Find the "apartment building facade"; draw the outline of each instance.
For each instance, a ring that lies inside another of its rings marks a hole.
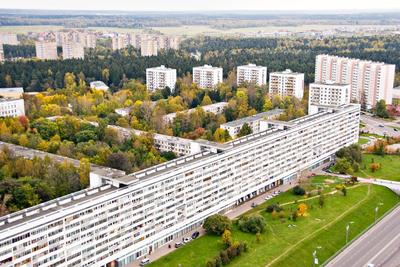
[[[25,113],[24,100],[22,99],[2,98],[0,98],[0,117],[16,117],[25,115]]]
[[[223,82],[223,69],[218,67],[214,67],[210,65],[203,65],[205,66],[194,67],[193,70],[193,82],[197,84],[200,88],[205,89],[212,89],[219,83]]]
[[[35,41],[36,57],[43,60],[54,60],[58,59],[57,48],[57,43],[52,41],[41,40],[36,42]]]
[[[14,45],[18,45],[20,44],[17,37],[17,34],[11,33],[0,33],[0,45],[1,43],[3,44]]]
[[[146,69],[146,82],[147,90],[153,92],[157,90],[158,89],[163,89],[167,87],[171,88],[171,92],[175,91],[175,86],[177,78],[177,74],[176,69],[168,68],[163,65],[159,67],[150,68]]]
[[[392,104],[392,93],[394,85],[395,65],[350,58],[327,55],[319,55],[316,57],[315,78],[315,82],[323,83],[327,81],[332,81],[343,84],[349,84],[351,89],[351,102],[360,103],[363,109],[370,109],[374,107],[379,100],[385,100],[386,104]]]
[[[318,113],[318,109],[320,106],[327,107],[333,107],[350,104],[350,95],[351,93],[349,84],[340,84],[330,81],[325,82],[327,83],[311,83],[309,86],[309,100],[308,105],[309,103],[308,113],[313,114]]]
[[[238,66],[237,69],[237,85],[241,85],[245,83],[252,83],[256,85],[261,86],[266,85],[267,81],[267,67],[259,66],[254,65],[256,64],[247,64],[249,65]]]
[[[179,237],[201,224],[206,217],[225,210],[275,185],[288,182],[303,170],[316,166],[329,159],[340,148],[357,142],[359,129],[360,107],[354,104],[301,118],[292,122],[294,126],[281,130],[275,129],[241,138],[229,143],[231,147],[227,150],[214,153],[208,151],[167,162],[133,174],[116,178],[110,177],[105,173],[91,173],[91,188],[0,218],[0,266],[14,266],[27,265],[35,267],[42,266],[124,266],[164,245],[175,237]]]
[[[209,105],[201,106],[183,111],[181,112],[184,113],[189,113],[194,112],[197,108],[201,108],[205,111],[203,112],[209,112],[217,115],[222,113],[227,105],[228,105],[228,102],[218,102]],[[164,123],[172,123],[178,112],[174,113],[170,113],[163,116],[163,119]]]
[[[5,58],[3,45],[0,41],[0,62],[6,61],[5,60]]]
[[[276,72],[270,73],[269,80],[269,92],[270,96],[278,95],[282,97],[288,96],[292,96],[302,100],[304,92],[304,73],[300,73],[292,72],[289,68],[284,71],[280,72]]]
[[[112,50],[114,51],[122,49],[127,47],[128,45],[128,40],[126,35],[124,34],[117,34],[112,37]]]
[[[145,57],[150,56],[157,56],[158,54],[158,43],[157,39],[154,36],[144,35],[142,36],[141,37],[141,41],[140,46],[141,52],[141,56]]]
[[[84,59],[84,43],[76,42],[72,40],[68,39],[63,42],[62,49],[63,59]]]

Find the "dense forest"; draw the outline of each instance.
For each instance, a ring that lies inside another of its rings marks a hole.
[[[185,40],[182,44],[182,50],[176,51],[170,50],[161,52],[158,56],[148,57],[141,57],[139,51],[131,47],[116,52],[100,47],[95,50],[88,50],[84,60],[79,59],[47,61],[28,61],[6,62],[0,66],[0,87],[17,86],[23,86],[26,91],[42,91],[48,88],[64,88],[64,77],[67,72],[84,75],[86,82],[97,80],[102,80],[115,89],[121,88],[124,83],[129,79],[145,80],[145,68],[163,65],[177,69],[178,76],[182,76],[191,71],[195,65],[210,64],[223,67],[225,77],[239,65],[250,63],[267,66],[269,72],[282,70],[289,68],[296,71],[305,73],[306,84],[314,80],[315,56],[319,54],[325,53],[391,63],[400,66],[400,42],[397,36],[370,37],[336,38],[319,40],[302,38],[252,38],[230,39],[205,37]],[[12,53],[16,55],[31,53],[31,48],[17,49],[6,46],[6,55]],[[197,60],[189,54],[198,50],[201,54],[201,59]],[[400,83],[400,77],[396,76],[396,83]]]

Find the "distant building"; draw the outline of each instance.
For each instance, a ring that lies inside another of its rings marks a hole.
[[[199,106],[198,108],[202,108],[204,111],[205,112],[209,112],[217,115],[222,113],[228,104],[227,102],[217,102],[219,103],[209,104],[211,105]],[[170,113],[163,116],[163,119],[164,123],[171,123],[177,115],[177,113],[189,113],[194,112],[197,108],[194,108],[183,111],[174,113]]]
[[[234,138],[236,137],[245,123],[247,123],[250,128],[251,128],[252,132],[253,133],[257,133],[261,131],[260,124],[261,120],[271,120],[276,118],[284,112],[284,110],[280,109],[275,109],[269,111],[256,114],[252,116],[245,117],[237,120],[225,123],[220,125],[220,128],[228,131],[230,136]]]
[[[141,56],[157,56],[158,54],[158,44],[157,39],[151,36],[142,36],[141,39]]]
[[[147,90],[152,91],[154,91],[158,89],[163,89],[167,87],[171,88],[172,93],[175,89],[175,85],[177,77],[176,69],[168,68],[167,68],[163,65],[159,66],[161,67],[150,68],[146,69],[146,80]]]
[[[379,100],[385,100],[387,105],[392,103],[392,94],[394,83],[395,69],[395,65],[391,64],[386,64],[382,62],[376,62],[350,58],[327,55],[319,55],[316,57],[315,78],[315,82],[323,83],[327,81],[332,81],[343,84],[350,84],[351,94],[351,101],[356,102],[361,104],[362,108],[367,109],[373,108]]]
[[[400,85],[399,87],[393,88],[392,98],[395,99],[399,99],[400,101]]]
[[[73,59],[71,58],[80,59],[84,59],[84,44],[79,42],[77,42],[70,40],[65,40],[62,46],[63,54],[63,59]]]
[[[4,44],[0,43],[0,62],[3,62],[5,59],[3,45]]]
[[[318,113],[320,107],[337,107],[342,105],[346,105],[350,104],[350,84],[339,84],[329,81],[325,83],[311,83],[309,87],[309,107],[308,112],[310,115]]]
[[[246,83],[251,83],[255,84],[259,86],[266,85],[267,79],[267,67],[259,66],[254,65],[256,64],[247,64],[249,65],[238,66],[237,69],[237,84],[240,85]]]
[[[129,40],[129,44],[135,48],[138,49],[142,48],[141,47],[141,36],[138,34],[134,33],[130,33],[128,34]]]
[[[87,33],[85,37],[85,47],[90,48],[95,48],[97,44],[97,37],[95,33]]]
[[[218,67],[213,67],[210,65],[203,65],[205,66],[195,67],[193,69],[193,82],[197,84],[200,88],[207,89],[211,89],[215,87],[218,84],[223,82],[223,69]]]
[[[105,91],[106,91],[110,88],[102,81],[92,81],[94,82],[90,82],[90,88],[93,89]]]
[[[15,87],[11,88],[0,88],[0,96],[4,98],[13,98],[18,99],[23,97],[23,95],[24,91],[22,87]]]
[[[25,115],[25,113],[24,100],[22,99],[0,98],[0,117],[16,117]]]
[[[58,59],[57,48],[57,43],[52,41],[47,41],[41,40],[43,41],[39,41],[35,42],[36,53],[36,57],[43,60],[54,60]]]
[[[9,33],[0,33],[0,43],[4,44],[13,45],[19,45],[19,42],[17,38],[17,34]]]
[[[128,43],[127,36],[124,34],[116,34],[112,39],[112,50],[114,51],[122,49],[127,47]]]
[[[280,72],[276,72],[270,73],[269,86],[269,93],[271,96],[278,95],[282,97],[289,96],[293,96],[300,99],[303,97],[304,91],[304,73],[298,73],[292,72],[289,68],[284,71]]]

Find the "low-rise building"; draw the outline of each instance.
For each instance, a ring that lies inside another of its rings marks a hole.
[[[92,81],[94,82],[90,82],[90,87],[91,89],[95,89],[105,91],[106,91],[110,88],[102,81]]]
[[[302,100],[304,92],[304,73],[300,73],[292,72],[289,68],[284,71],[280,72],[274,72],[270,73],[269,84],[269,92],[270,96],[278,95],[282,97],[288,96],[292,96]]]
[[[351,94],[350,85],[348,84],[342,84],[336,83],[332,81],[328,81],[325,83],[311,83],[309,87],[309,102],[308,113],[313,114],[318,113],[319,107],[337,107],[342,105],[346,105],[350,103],[350,98]]]
[[[177,78],[177,74],[176,69],[168,68],[167,68],[163,65],[159,67],[150,68],[146,69],[146,82],[147,90],[153,92],[158,89],[163,89],[167,87],[171,88],[171,92],[175,91],[175,86]]]
[[[237,69],[237,85],[241,85],[245,83],[252,83],[259,86],[266,85],[267,81],[267,67],[259,66],[254,65],[256,64],[247,64],[249,65],[238,66]]]
[[[202,108],[204,111],[205,112],[209,112],[217,115],[222,113],[228,104],[227,102],[219,102],[217,103],[216,103],[208,105],[198,107],[198,108]],[[178,112],[174,113],[170,113],[163,116],[163,119],[164,123],[172,123]],[[181,112],[183,113],[190,113],[196,110],[196,108],[192,108],[184,111]]]
[[[213,67],[210,65],[203,65],[205,66],[195,67],[193,69],[193,82],[197,84],[200,88],[205,89],[212,89],[218,84],[223,82],[223,69],[218,67]]]
[[[22,98],[23,96],[24,91],[22,87],[14,87],[10,88],[0,88],[0,96],[4,98],[16,98],[14,99]]]
[[[22,99],[2,98],[0,98],[0,117],[16,117],[25,115],[25,113],[24,100]]]
[[[270,120],[275,119],[285,111],[281,109],[275,109],[269,111],[256,114],[252,116],[245,117],[237,120],[225,123],[220,125],[220,128],[228,131],[230,136],[234,138],[236,137],[245,123],[247,123],[250,128],[251,128],[253,134],[254,133],[258,133],[262,130],[260,127],[260,121],[265,120]]]

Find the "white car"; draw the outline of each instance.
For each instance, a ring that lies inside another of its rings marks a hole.
[[[191,240],[191,238],[187,237],[186,236],[183,240],[184,245],[185,244],[190,242]]]
[[[140,262],[140,266],[144,266],[150,263],[150,259],[146,258],[142,259]]]

